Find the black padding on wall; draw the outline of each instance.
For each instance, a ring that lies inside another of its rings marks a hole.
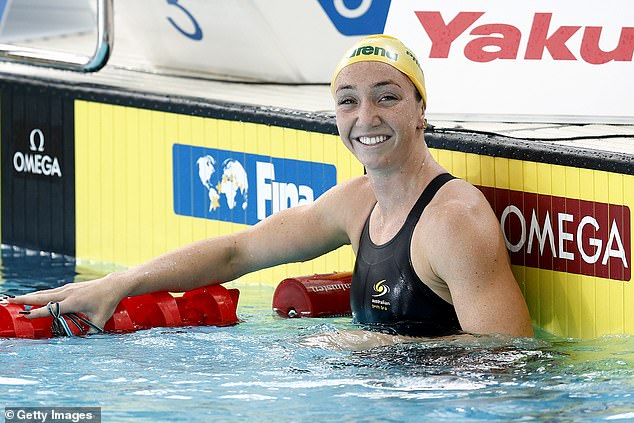
[[[28,248],[71,255],[75,255],[74,109],[72,101],[33,86],[3,85],[0,92],[2,104],[2,124],[1,128],[2,144],[2,243]]]

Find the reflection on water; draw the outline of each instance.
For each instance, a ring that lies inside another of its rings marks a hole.
[[[0,291],[9,292],[16,295],[33,291],[33,290],[49,288],[73,281],[76,275],[74,258],[57,254],[23,249],[10,246],[2,245],[0,267],[1,272]]]
[[[358,350],[325,348],[321,342],[358,329],[346,318],[322,319],[280,319],[271,312],[272,286],[242,286],[238,312],[244,322],[234,327],[159,328],[123,335],[96,335],[85,338],[66,338],[39,340],[0,339],[0,401],[6,405],[57,406],[102,406],[104,421],[250,421],[439,421],[444,422],[517,421],[560,422],[568,421],[634,421],[634,336],[609,337],[588,341],[562,339],[538,332],[538,339],[513,339],[493,337],[458,337],[446,339],[429,339]],[[57,285],[70,280],[84,280],[103,274],[60,257],[20,254],[3,249],[3,288],[18,293]]]
[[[541,366],[552,366],[566,354],[552,351],[544,350],[545,344],[531,340],[519,340],[518,345],[508,344],[495,345],[494,341],[480,342],[470,340],[474,342],[441,341],[400,344],[387,347],[381,347],[354,353],[351,360],[356,365],[361,365],[381,367],[387,369],[401,368],[408,371],[414,375],[481,373],[492,374],[516,374],[537,363]]]
[[[16,295],[59,286],[69,282],[95,279],[113,271],[120,270],[120,266],[109,264],[78,263],[74,257],[54,253],[30,250],[11,246],[3,244],[1,248],[0,265],[0,292],[9,292]]]

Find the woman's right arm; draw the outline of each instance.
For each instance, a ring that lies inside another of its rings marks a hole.
[[[350,200],[364,192],[358,189],[359,181],[351,180],[335,187],[323,195],[314,203],[281,211],[242,232],[196,242],[157,257],[145,263],[122,272],[117,272],[93,281],[71,283],[58,288],[40,291],[14,298],[10,302],[34,305],[44,305],[51,301],[60,303],[61,314],[73,312],[83,313],[98,326],[103,326],[123,297],[161,291],[180,292],[215,283],[227,282],[253,271],[283,263],[303,261],[314,258],[349,242],[349,220],[355,213],[346,204],[355,206],[359,201]],[[46,307],[34,309],[28,317],[35,318],[49,316]]]

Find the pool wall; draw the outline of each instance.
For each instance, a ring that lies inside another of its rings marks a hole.
[[[201,238],[220,235],[240,230],[281,208],[310,201],[337,182],[362,174],[363,170],[338,140],[333,115],[156,95],[96,85],[78,85],[43,79],[34,80],[7,74],[0,78],[1,112],[1,233],[2,243],[72,255],[83,261],[108,262],[129,266]],[[634,333],[634,289],[631,284],[631,237],[630,211],[634,202],[634,167],[629,156],[486,134],[430,129],[425,137],[436,159],[454,174],[478,186],[488,198],[501,221],[516,276],[527,299],[534,323],[551,333],[572,337],[589,338],[607,334]],[[245,281],[275,285],[285,277],[353,269],[353,254],[348,246],[310,262],[280,266],[244,277]]]

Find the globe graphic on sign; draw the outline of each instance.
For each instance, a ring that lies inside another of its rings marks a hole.
[[[216,161],[211,155],[206,155],[198,158],[196,162],[198,166],[199,179],[208,191],[208,195],[210,202],[209,211],[213,211],[220,207],[220,197],[224,195],[229,209],[233,209],[238,205],[238,201],[241,201],[240,207],[245,211],[248,205],[248,181],[247,174],[243,166],[239,161],[232,159],[226,159],[222,164],[222,173],[219,178],[216,176]]]

